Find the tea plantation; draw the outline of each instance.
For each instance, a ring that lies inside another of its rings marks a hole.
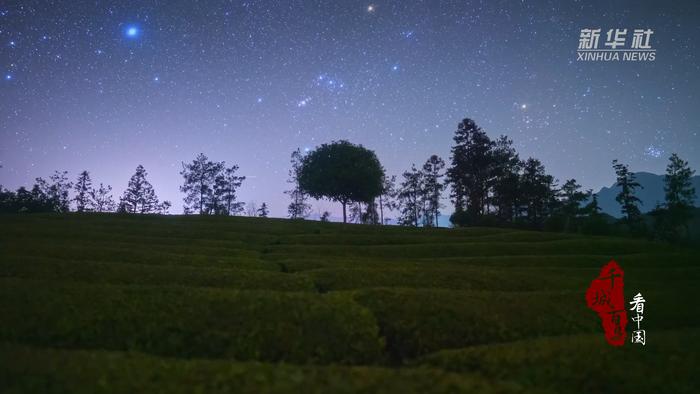
[[[451,229],[419,229],[236,217],[81,215],[0,215],[0,393],[229,393],[618,393],[696,393],[700,387],[700,321],[697,297],[700,289],[700,259],[696,250],[639,240],[485,228]],[[642,324],[647,333],[647,344],[613,348],[606,343],[597,316],[585,306],[584,292],[603,264],[614,257],[625,271],[625,299],[641,291],[647,302]]]

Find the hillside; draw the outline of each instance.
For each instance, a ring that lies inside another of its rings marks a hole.
[[[643,187],[634,193],[643,202],[640,206],[642,213],[646,213],[652,210],[656,207],[657,202],[662,204],[665,200],[664,183],[664,175],[653,174],[646,172],[635,172],[637,182]],[[620,204],[614,199],[620,191],[620,187],[614,184],[609,187],[604,187],[597,192],[599,204],[603,212],[618,218],[622,216]],[[695,206],[700,206],[700,176],[693,176],[692,183],[698,193],[695,202]]]
[[[400,393],[627,392],[694,392],[697,388],[700,322],[692,303],[700,278],[696,251],[639,240],[482,228],[454,229],[421,229],[234,217],[83,215],[0,215],[0,392],[143,393],[215,392],[262,393]],[[649,340],[644,347],[629,344],[617,349],[605,343],[597,316],[585,306],[584,292],[603,264],[615,257],[625,271],[625,298],[642,291],[649,304],[643,324]]]

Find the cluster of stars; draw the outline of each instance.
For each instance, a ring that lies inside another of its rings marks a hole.
[[[396,174],[436,153],[448,161],[454,128],[463,117],[471,117],[494,138],[503,133],[513,139],[523,157],[538,157],[557,178],[574,177],[588,189],[610,184],[613,175],[607,166],[614,157],[636,169],[663,172],[662,158],[674,150],[687,160],[697,156],[699,112],[687,110],[699,106],[700,77],[697,72],[698,41],[691,14],[670,14],[663,8],[630,11],[630,18],[642,18],[659,31],[658,60],[650,64],[582,64],[571,60],[579,34],[571,26],[604,24],[598,7],[590,3],[574,4],[538,0],[523,3],[391,1],[376,3],[326,2],[323,7],[280,6],[269,0],[225,4],[185,2],[177,6],[116,3],[85,8],[80,2],[61,2],[54,6],[0,5],[0,155],[4,162],[0,183],[9,186],[24,184],[55,169],[108,171],[150,160],[149,171],[159,175],[162,198],[179,201],[179,175],[169,167],[203,151],[214,159],[238,163],[243,174],[260,169],[260,178],[250,178],[241,198],[267,200],[276,215],[282,215],[287,202],[283,196],[290,152],[300,146],[305,151],[331,140],[347,139],[374,149],[390,174]],[[118,188],[123,179],[103,179]]]

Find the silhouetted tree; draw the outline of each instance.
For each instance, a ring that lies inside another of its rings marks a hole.
[[[451,194],[457,212],[466,211],[468,216],[474,220],[484,212],[488,190],[489,175],[492,159],[491,151],[492,143],[486,133],[470,119],[464,119],[458,126],[453,139],[455,144],[452,148],[451,166],[447,171],[447,179],[453,189]]]
[[[74,186],[75,195],[74,200],[76,204],[76,212],[84,212],[91,208],[90,192],[92,188],[91,180],[88,171],[84,170],[79,175]]]
[[[258,217],[268,218],[269,211],[266,203],[264,201],[261,206],[257,211]]]
[[[559,210],[564,220],[562,231],[575,231],[577,228],[577,220],[582,212],[581,204],[586,200],[588,196],[585,192],[581,191],[581,185],[578,184],[575,179],[569,179],[562,186],[559,192],[560,201],[559,202]]]
[[[330,214],[330,212],[326,211],[324,211],[320,217],[320,221],[323,222],[329,222]]]
[[[501,221],[510,222],[514,220],[518,211],[520,192],[519,188],[520,172],[522,169],[522,164],[516,151],[512,146],[513,142],[505,136],[501,136],[495,143],[491,155],[492,159],[489,180],[489,187],[491,191],[490,199],[498,217]]]
[[[423,188],[423,198],[426,202],[425,206],[424,225],[429,226],[438,226],[438,218],[440,213],[439,209],[441,208],[440,200],[444,185],[440,180],[444,175],[443,170],[445,166],[445,162],[441,158],[436,155],[432,155],[423,166],[422,170]]]
[[[258,209],[255,201],[250,201],[246,204],[245,205],[246,215],[250,217],[254,217],[257,216]]]
[[[182,163],[183,170],[179,173],[184,177],[184,182],[179,190],[186,194],[184,200],[186,213],[196,211],[200,214],[213,213],[218,209],[218,205],[214,195],[214,189],[217,178],[224,168],[224,162],[212,162],[201,152],[192,162],[188,164]]]
[[[422,204],[423,188],[423,173],[417,170],[414,164],[409,171],[405,171],[402,175],[403,179],[398,190],[397,197],[400,211],[399,224],[417,227],[424,213]]]
[[[292,152],[290,161],[292,166],[289,172],[289,177],[288,182],[293,188],[284,192],[290,196],[291,201],[288,207],[288,216],[293,219],[305,219],[311,212],[311,205],[307,203],[308,196],[300,187],[299,179],[303,161],[303,156],[301,153],[300,148]]]
[[[384,219],[384,208],[388,211],[392,211],[398,208],[396,200],[397,193],[395,187],[396,180],[396,176],[393,175],[389,177],[385,176],[383,180],[382,192],[379,196],[379,204],[380,224],[386,224],[389,219]]]
[[[44,194],[45,198],[53,207],[53,211],[58,213],[69,212],[70,201],[69,196],[69,192],[73,185],[68,180],[67,171],[60,172],[56,171],[49,178],[51,182],[46,181],[42,178],[36,178],[36,187]],[[34,194],[37,194],[35,190]]]
[[[92,208],[95,212],[110,212],[114,211],[116,206],[111,193],[112,189],[110,185],[104,186],[101,182],[98,189],[91,188],[90,192],[90,196]]]
[[[669,159],[664,178],[665,203],[664,207],[659,206],[651,213],[654,220],[654,231],[659,238],[671,241],[678,241],[690,238],[690,230],[688,224],[692,217],[696,193],[695,189],[692,185],[692,178],[695,172],[689,167],[688,162],[681,159],[675,152]],[[685,234],[681,235],[681,228]]]
[[[343,208],[343,221],[347,223],[347,206],[351,201],[368,203],[381,194],[382,188],[383,170],[374,152],[359,145],[354,145],[347,141],[338,141],[322,145],[304,157],[299,175],[299,184],[302,191],[315,198],[327,198],[341,203]]]
[[[636,189],[642,187],[636,180],[635,174],[629,171],[628,166],[618,162],[618,160],[613,160],[612,164],[616,174],[616,185],[620,187],[621,189],[615,199],[621,205],[621,209],[626,221],[630,224],[638,222],[641,218],[641,213],[638,205],[642,201],[634,195]]]
[[[136,169],[135,173],[129,180],[128,186],[120,200],[120,211],[128,213],[137,213],[141,214],[156,213],[161,209],[158,199],[151,184],[146,179],[147,173],[143,166],[139,165]]]
[[[237,201],[236,190],[243,185],[242,184],[246,177],[237,175],[236,174],[239,168],[236,164],[223,170],[223,183],[216,182],[222,186],[219,190],[217,185],[217,193],[222,196],[224,205],[226,209],[226,215],[237,215],[242,212],[243,212],[245,203]]]
[[[551,211],[552,206],[555,200],[554,179],[551,175],[546,174],[545,169],[539,160],[532,158],[528,158],[523,164],[523,172],[519,181],[521,193],[520,199],[523,204],[523,208],[526,214],[526,220],[531,226],[538,227],[542,224]]]
[[[664,178],[665,201],[668,208],[677,207],[686,209],[694,206],[696,195],[696,191],[692,184],[692,178],[695,173],[689,166],[687,161],[683,160],[674,152],[669,159],[670,163],[667,166]]]

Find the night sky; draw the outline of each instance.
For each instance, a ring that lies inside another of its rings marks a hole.
[[[240,174],[248,177],[239,193],[240,201],[268,202],[273,216],[285,216],[288,199],[285,194],[290,151],[344,138],[374,150],[389,174],[397,174],[437,153],[447,161],[456,124],[465,117],[473,118],[492,138],[504,133],[513,139],[522,157],[536,156],[557,179],[575,178],[586,188],[598,189],[614,182],[610,161],[617,158],[635,170],[663,173],[670,153],[675,152],[700,169],[700,65],[697,57],[700,40],[700,16],[698,1],[615,2],[517,1],[227,1],[84,2],[74,1],[1,2],[0,8],[0,185],[13,189],[58,170],[68,170],[72,179],[84,168],[90,171],[94,182],[111,183],[118,198],[138,163],[144,165],[159,197],[173,201],[172,213],[182,212],[180,164],[203,152],[214,160],[240,165]],[[655,31],[650,41],[657,53],[655,62],[576,62],[576,53],[581,28],[649,28]],[[338,204],[314,204],[314,211],[334,208]]]

